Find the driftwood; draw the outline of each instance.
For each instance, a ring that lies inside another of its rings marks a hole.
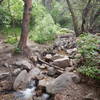
[[[55,68],[58,69],[59,72],[62,73],[66,70],[64,69],[52,64],[52,65],[46,62],[38,57],[37,58],[38,61],[47,65]]]

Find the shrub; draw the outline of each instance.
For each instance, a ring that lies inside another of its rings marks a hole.
[[[90,34],[84,34],[80,35],[80,36],[77,41],[78,45],[78,52],[81,53],[82,56],[84,60],[83,66],[81,66],[79,71],[82,73],[94,78],[96,78],[96,72],[100,72],[100,69],[97,69],[99,59],[99,55],[98,52],[100,52],[100,48],[99,50],[98,46],[100,42],[100,38],[94,35]]]
[[[8,37],[4,42],[6,43],[13,44],[17,43],[17,38],[13,36],[8,36]]]

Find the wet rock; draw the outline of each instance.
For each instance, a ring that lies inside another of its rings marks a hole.
[[[48,92],[51,93],[59,93],[64,90],[68,87],[69,87],[72,82],[73,84],[73,82],[72,78],[78,75],[74,74],[76,73],[66,72],[65,73],[61,75],[51,82],[46,86]]]
[[[25,88],[28,81],[28,74],[26,70],[23,70],[23,72],[22,70],[16,78],[13,85],[14,90],[23,89]]]
[[[33,66],[32,65],[28,60],[21,60],[23,59],[20,60],[15,62],[14,65],[19,66],[21,69],[23,66],[23,69],[31,70]]]
[[[70,61],[68,56],[64,56],[66,57],[59,59],[53,61],[55,62],[51,63],[62,68],[65,68],[70,66]]]

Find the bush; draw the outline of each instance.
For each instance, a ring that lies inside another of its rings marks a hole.
[[[48,41],[53,40],[55,38],[55,34],[57,29],[57,27],[54,22],[52,17],[51,16],[47,11],[44,6],[39,3],[40,2],[35,2],[33,5],[32,16],[34,19],[34,21],[33,21],[35,24],[31,32],[29,33],[31,33],[30,38],[30,39],[35,41],[39,43],[44,43]]]
[[[99,79],[100,79],[100,70],[95,67],[85,66],[80,66],[82,67],[78,69],[78,71],[87,76],[92,78]]]
[[[96,68],[98,67],[98,62],[100,58],[99,57],[98,51],[99,52],[100,52],[100,48],[99,50],[98,46],[100,42],[100,38],[94,35],[90,34],[84,34],[80,35],[80,36],[77,41],[78,45],[78,51],[82,56],[84,60],[83,66],[82,65],[79,71],[82,73],[94,78],[96,78],[96,76],[94,75],[99,74],[95,72],[100,72],[100,69]],[[84,65],[86,67],[83,67]]]

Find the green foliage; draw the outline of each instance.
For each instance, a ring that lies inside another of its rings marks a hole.
[[[57,33],[58,34],[64,34],[69,33],[73,33],[73,31],[69,29],[65,28],[61,28]]]
[[[17,47],[16,47],[14,51],[16,54],[21,53],[21,49]]]
[[[16,26],[21,24],[22,17],[23,13],[22,15],[23,11],[23,1],[21,0],[17,0],[17,3],[16,0],[4,0],[0,6],[0,26],[1,26],[5,27],[3,26],[7,27],[12,26]]]
[[[51,14],[55,22],[61,25],[61,27],[65,27],[70,28],[72,27],[71,18],[69,12],[69,11],[66,6],[67,5],[64,1],[64,3],[59,3],[61,2],[54,1],[52,7],[51,11],[50,9],[50,14]]]
[[[82,73],[83,74],[84,74],[89,77],[97,79],[100,79],[100,75],[99,77],[100,73],[100,69],[98,69],[95,67],[86,66],[88,67],[84,66],[82,66],[82,67],[77,70]]]
[[[8,37],[4,42],[6,43],[13,44],[17,43],[17,38],[12,36],[8,36]]]
[[[34,19],[34,21],[33,21],[35,24],[31,32],[29,33],[31,33],[30,38],[30,39],[35,41],[39,43],[45,43],[46,42],[54,39],[57,28],[57,27],[54,22],[52,17],[51,16],[47,11],[44,6],[37,2],[36,1],[33,5],[32,15]]]
[[[99,58],[100,60],[99,55],[97,51],[99,50],[100,51],[99,47],[98,49],[98,45],[100,42],[100,38],[94,35],[90,34],[82,34],[78,39],[77,41],[78,45],[78,51],[82,56],[84,60],[84,62],[83,66],[80,67],[79,71],[84,74],[93,78],[98,78],[96,75],[100,73],[100,70],[98,69],[97,69]]]

